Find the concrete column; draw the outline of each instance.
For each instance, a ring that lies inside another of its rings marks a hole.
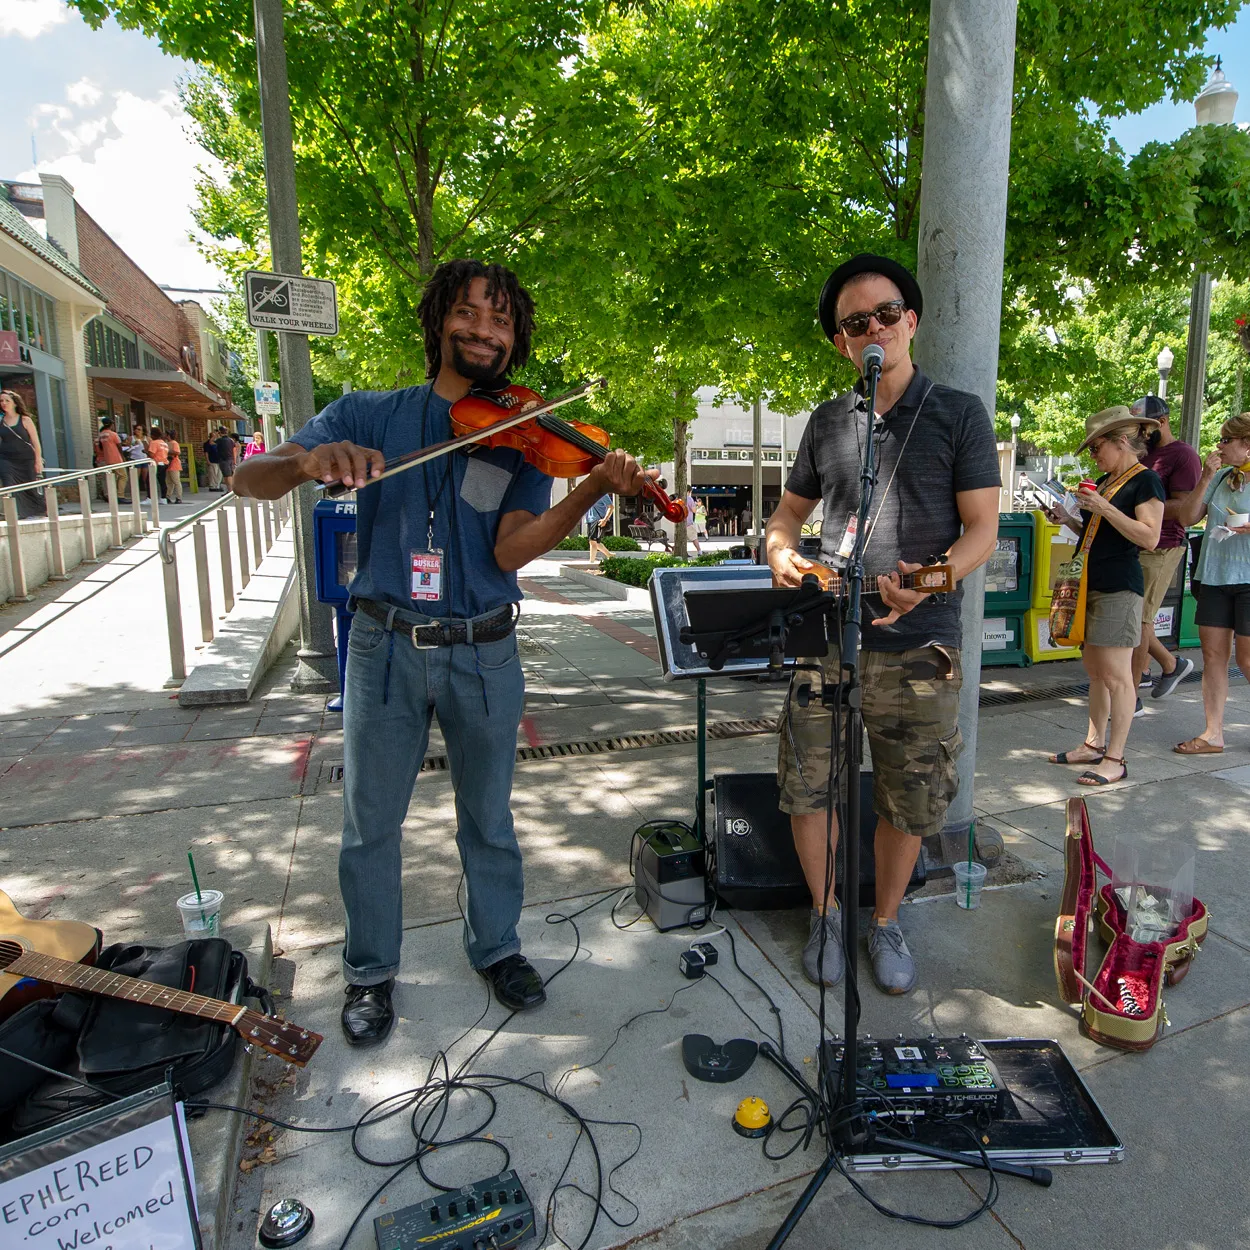
[[[1181,427],[1179,437],[1198,451],[1200,443],[1205,383],[1207,368],[1207,350],[1212,294],[1212,279],[1210,273],[1198,273],[1192,289],[1182,401]]]
[[[934,381],[977,394],[993,417],[998,363],[1017,6],[1015,0],[932,0],[926,93],[918,274],[926,305],[915,343],[916,361]],[[947,815],[946,832],[966,835],[973,816],[984,590],[984,567],[965,580],[962,612],[964,681],[958,722],[966,745],[959,766],[960,790]]]
[[[66,427],[69,442],[68,455],[71,468],[90,468],[92,459],[92,446],[97,427],[86,373],[87,361],[83,333],[84,325],[103,307],[68,303],[57,299],[55,303],[56,325],[59,349],[65,369]]]
[[[270,235],[274,271],[296,275],[303,272],[283,26],[283,0],[254,0],[255,22]],[[293,513],[299,600],[301,642],[299,665],[291,686],[302,691],[336,689],[339,681],[331,608],[316,601],[312,510],[317,495],[311,482],[296,490]],[[291,435],[315,415],[312,372],[307,336],[282,332],[278,334],[284,430]]]

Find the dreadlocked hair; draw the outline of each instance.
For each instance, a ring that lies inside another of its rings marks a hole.
[[[504,368],[505,373],[524,367],[529,357],[533,325],[534,301],[514,273],[502,265],[463,258],[438,265],[425,287],[418,308],[418,316],[423,329],[427,377],[437,376],[441,366],[441,344],[443,327],[454,305],[462,298],[473,278],[486,279],[486,295],[498,309],[507,309],[513,321],[514,343],[510,357]]]

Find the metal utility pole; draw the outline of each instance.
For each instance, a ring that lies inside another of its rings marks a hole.
[[[762,404],[758,397],[753,401],[753,459],[752,482],[752,522],[751,533],[753,550],[758,551],[762,545],[763,523],[762,519],[763,501]]]
[[[977,394],[993,417],[996,397],[1017,10],[1016,0],[932,0],[931,7],[919,232],[918,278],[926,304],[915,342],[916,361],[934,381]],[[962,583],[963,683],[958,721],[965,745],[959,764],[959,791],[949,810],[943,835],[966,835],[972,822],[978,721],[985,571],[983,566]]]
[[[302,258],[283,23],[283,0],[253,0],[271,251],[274,272],[302,275]],[[330,608],[315,600],[315,557],[312,528],[314,486],[308,482],[295,491],[293,514],[300,614],[299,666],[291,687],[298,690],[337,689],[337,664]],[[288,433],[294,433],[316,414],[308,336],[282,331],[278,335],[284,427]]]

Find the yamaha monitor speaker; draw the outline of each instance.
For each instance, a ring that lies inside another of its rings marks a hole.
[[[720,774],[714,780],[713,862],[708,877],[717,895],[728,907],[746,910],[793,908],[810,904],[810,897],[793,844],[789,816],[779,809],[779,790],[774,773]],[[875,901],[875,868],[874,835],[877,818],[872,801],[872,772],[860,772],[861,795],[860,856],[860,905],[871,907]],[[925,855],[922,849],[907,889],[908,894],[926,883]],[[840,897],[843,885],[839,880],[837,891]]]

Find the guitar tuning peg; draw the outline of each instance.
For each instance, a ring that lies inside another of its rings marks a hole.
[[[254,1053],[255,1047],[250,1043],[245,1043],[243,1048],[245,1052],[250,1055]]]

